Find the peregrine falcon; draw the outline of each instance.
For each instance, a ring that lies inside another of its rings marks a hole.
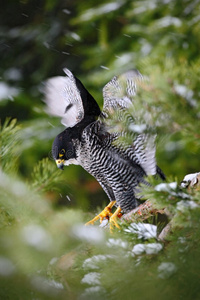
[[[51,115],[57,116],[61,117],[61,122],[67,128],[55,138],[52,147],[52,154],[58,168],[62,169],[69,164],[75,164],[80,165],[98,181],[109,198],[110,202],[100,214],[86,224],[93,224],[96,220],[100,219],[100,223],[105,217],[110,220],[111,225],[118,227],[117,220],[121,215],[133,209],[139,205],[139,197],[138,192],[140,183],[148,184],[144,177],[158,174],[162,179],[166,178],[156,163],[155,156],[155,148],[154,137],[143,132],[137,134],[130,144],[125,143],[119,138],[126,136],[126,132],[122,131],[115,131],[112,125],[108,122],[117,112],[120,120],[123,114],[128,117],[128,110],[134,103],[134,98],[136,94],[137,83],[144,81],[142,76],[138,70],[132,70],[115,77],[103,87],[103,93],[104,103],[102,112],[96,101],[83,85],[69,70],[65,68],[64,72],[67,76],[59,76],[48,79],[45,85],[45,102],[47,106],[46,111]],[[111,210],[113,206],[117,207],[116,211],[112,214]]]

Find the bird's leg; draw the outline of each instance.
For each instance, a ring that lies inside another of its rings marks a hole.
[[[117,221],[119,217],[120,218],[122,216],[121,209],[119,206],[114,213],[110,218],[110,229],[112,233],[113,227],[118,227],[116,228],[120,229],[120,227]]]
[[[88,225],[92,224],[93,225],[95,221],[98,221],[96,220],[100,219],[100,223],[102,223],[103,219],[105,218],[109,219],[113,215],[111,211],[112,207],[115,205],[116,201],[112,201],[109,203],[110,204],[106,206],[103,211],[91,220],[84,225]]]

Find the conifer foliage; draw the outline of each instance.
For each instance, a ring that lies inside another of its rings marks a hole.
[[[155,299],[200,299],[199,275],[200,261],[200,193],[198,177],[187,176],[194,184],[180,184],[186,174],[200,172],[199,156],[200,108],[199,94],[200,62],[199,58],[200,38],[199,1],[192,0],[176,1],[153,0],[131,1],[104,1],[99,4],[95,1],[45,1],[7,1],[0,13],[1,17],[0,33],[2,42],[0,49],[1,58],[0,109],[0,299],[7,299]],[[154,178],[148,178],[150,185],[142,187],[143,198],[148,199],[143,208],[122,218],[120,222],[120,230],[116,229],[111,235],[108,227],[83,226],[90,214],[98,213],[105,203],[106,198],[94,181],[78,167],[69,167],[62,172],[57,169],[49,154],[53,138],[62,130],[59,120],[51,119],[44,113],[41,99],[42,81],[51,76],[60,75],[63,67],[67,67],[78,76],[101,105],[101,89],[112,77],[130,69],[137,68],[145,77],[145,82],[138,90],[129,124],[114,118],[112,125],[128,133],[125,143],[129,143],[132,138],[144,132],[155,136],[157,149],[157,162],[167,176],[166,183]]]

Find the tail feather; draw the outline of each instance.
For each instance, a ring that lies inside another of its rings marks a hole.
[[[165,181],[166,179],[166,177],[162,170],[157,166],[156,165],[156,170],[158,175],[159,175],[161,179]]]

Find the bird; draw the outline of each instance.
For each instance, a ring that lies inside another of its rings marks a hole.
[[[137,86],[145,79],[137,69],[130,70],[112,78],[103,88],[103,107],[102,111],[96,101],[78,78],[68,69],[64,67],[65,76],[57,76],[46,80],[44,91],[44,101],[46,105],[46,112],[50,115],[61,117],[61,122],[65,127],[64,131],[57,135],[52,146],[52,155],[58,168],[62,169],[71,164],[80,165],[99,182],[109,199],[108,205],[96,216],[85,225],[94,224],[98,219],[102,223],[103,219],[108,219],[111,227],[115,227],[119,228],[118,219],[124,214],[137,207],[140,203],[139,187],[141,183],[149,185],[145,178],[149,175],[157,175],[164,180],[165,176],[161,169],[157,166],[155,156],[155,137],[145,132],[136,132],[130,144],[122,141],[121,137],[126,137],[126,132],[123,130],[119,130],[109,122],[114,116],[118,115],[118,120],[125,118],[130,118],[129,109],[133,106],[137,91]],[[115,212],[111,213],[114,206],[116,208]]]

